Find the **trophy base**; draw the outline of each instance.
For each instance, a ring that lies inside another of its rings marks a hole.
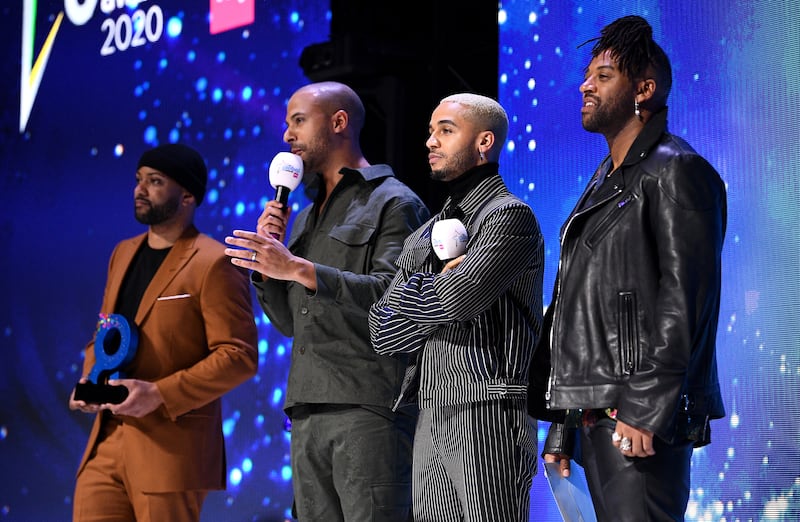
[[[123,402],[128,396],[128,388],[122,385],[95,384],[89,381],[76,384],[74,396],[75,400],[85,401],[88,404],[118,404]]]

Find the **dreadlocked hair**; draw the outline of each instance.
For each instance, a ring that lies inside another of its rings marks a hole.
[[[592,51],[592,58],[596,57],[606,51],[610,51],[611,57],[616,60],[620,70],[631,80],[644,78],[651,66],[655,74],[659,90],[665,100],[671,88],[672,78],[671,64],[665,52],[653,39],[652,27],[644,18],[634,15],[630,15],[618,19],[608,25],[601,30],[601,36],[590,40],[584,43],[595,42]]]

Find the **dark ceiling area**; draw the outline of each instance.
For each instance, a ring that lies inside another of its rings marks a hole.
[[[457,92],[474,92],[497,98],[498,44],[497,5],[493,2],[477,2],[466,5],[463,1],[439,0],[428,2],[397,2],[354,0],[331,0],[331,30],[328,41],[305,47],[299,63],[310,81],[334,80],[348,84],[359,93],[366,107],[367,117],[361,140],[365,154],[370,163],[388,163],[394,168],[396,175],[414,189],[435,213],[439,209],[445,197],[442,185],[429,179],[425,144],[430,114],[442,97]]]

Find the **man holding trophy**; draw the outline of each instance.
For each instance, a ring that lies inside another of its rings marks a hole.
[[[119,243],[112,254],[96,334],[86,348],[83,376],[69,400],[70,409],[97,414],[78,472],[74,497],[73,520],[197,521],[208,491],[226,487],[225,455],[220,397],[257,373],[257,339],[247,273],[229,263],[222,244],[199,232],[193,224],[194,212],[205,196],[208,169],[198,151],[181,144],[169,144],[145,151],[138,163],[134,192],[136,220],[148,226],[147,232]]]

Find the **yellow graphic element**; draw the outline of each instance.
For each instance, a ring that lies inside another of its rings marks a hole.
[[[20,93],[20,134],[25,131],[30,115],[54,42],[57,33],[64,17],[63,11],[58,14],[49,32],[35,63],[33,63],[33,53],[35,30],[36,0],[25,0],[23,10],[23,22]]]

